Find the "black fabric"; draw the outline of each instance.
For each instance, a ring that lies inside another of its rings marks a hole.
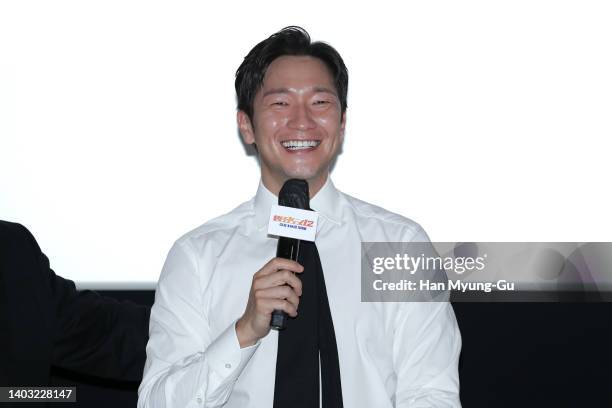
[[[323,272],[318,252],[315,244],[307,241],[300,241],[298,261],[304,268],[304,272],[298,275],[302,281],[302,294],[298,308],[298,317],[288,319],[287,328],[279,332],[274,401],[274,408],[310,408],[319,407],[319,354],[321,362],[322,408],[342,408],[343,404],[337,346],[331,313],[330,311]]]
[[[4,353],[5,351],[9,350],[9,342],[8,337],[4,333],[8,325],[8,308],[7,301],[6,292],[3,273],[0,273],[0,353]],[[0,364],[0,386],[2,386],[9,374],[8,369],[5,364]],[[0,249],[0,257],[3,255]],[[1,267],[1,258],[0,259],[0,269]]]
[[[141,381],[146,356],[145,349],[148,338],[148,324],[150,308],[101,296],[94,291],[78,291],[73,282],[56,275],[50,267],[49,262],[28,230],[19,224],[0,221],[0,334],[1,339],[0,362],[0,386],[40,386],[49,384],[50,367],[54,366],[89,375],[125,381]]]

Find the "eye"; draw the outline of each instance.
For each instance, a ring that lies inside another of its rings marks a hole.
[[[330,102],[326,100],[318,100],[314,102],[314,105],[320,105],[329,104]]]
[[[273,102],[272,105],[275,106],[288,106],[288,103],[287,103],[283,101],[276,101],[278,102]]]

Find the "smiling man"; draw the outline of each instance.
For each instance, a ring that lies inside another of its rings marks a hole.
[[[397,303],[361,303],[361,241],[428,241],[427,235],[417,223],[337,191],[328,174],[343,141],[346,119],[348,72],[338,52],[328,44],[311,41],[307,33],[299,27],[287,27],[253,47],[237,71],[238,127],[245,143],[255,145],[261,168],[261,181],[254,198],[226,214],[208,222],[180,238],[171,249],[161,274],[152,311],[144,377],[139,390],[139,407],[326,407],[324,408],[459,407],[457,363],[462,342],[451,306],[443,302]],[[311,256],[292,261],[275,257],[277,239],[266,234],[269,214],[283,184],[292,177],[308,181],[311,208],[320,214],[315,244],[311,244]],[[285,331],[270,331],[272,311],[281,309],[291,317]],[[298,326],[306,321],[313,325],[296,336]],[[317,282],[312,288],[307,277]]]
[[[330,163],[337,153],[343,139],[346,115],[346,95],[341,98],[336,89],[330,70],[321,59],[307,55],[283,55],[272,61],[266,71],[261,90],[257,93],[252,101],[239,101],[238,124],[245,143],[256,145],[259,154],[262,180],[265,187],[277,194],[284,182],[289,178],[307,179],[312,195],[316,194],[324,185],[328,177]],[[249,72],[239,71],[239,75],[248,76]],[[254,107],[248,108],[250,102]]]

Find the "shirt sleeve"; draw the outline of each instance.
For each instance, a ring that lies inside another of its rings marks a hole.
[[[155,302],[151,311],[147,356],[142,383],[139,388],[138,407],[219,407],[226,403],[233,389],[234,384],[259,345],[259,340],[255,345],[241,349],[239,343],[233,321],[217,338],[212,338],[207,314],[204,305],[196,261],[190,248],[184,248],[187,244],[178,242],[171,249],[163,268],[156,292]]]
[[[399,304],[393,346],[393,355],[395,370],[397,374],[396,408],[419,408],[423,407],[450,408],[461,407],[459,392],[458,362],[461,348],[461,337],[453,309],[449,302],[422,301],[424,302],[407,302]],[[420,227],[411,240],[415,242],[428,242],[429,238]]]

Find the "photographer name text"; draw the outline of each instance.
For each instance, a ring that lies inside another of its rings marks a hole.
[[[402,280],[395,282],[387,282],[379,279],[373,281],[373,289],[376,291],[457,291],[465,292],[470,291],[480,291],[489,293],[494,290],[503,291],[515,291],[515,283],[504,280],[499,280],[495,282],[467,282],[458,280],[434,281],[424,279],[416,281],[406,280]]]

